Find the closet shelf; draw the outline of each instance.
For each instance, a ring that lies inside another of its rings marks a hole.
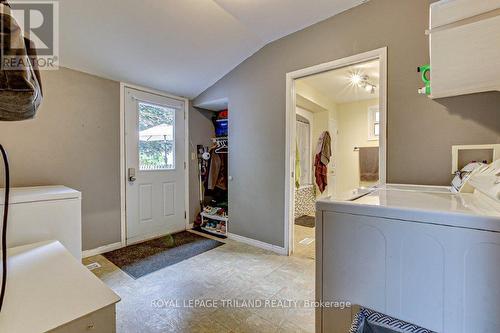
[[[218,215],[209,214],[205,212],[203,212],[202,211],[201,216],[206,218],[209,219],[220,221],[228,222],[230,218],[222,216]]]
[[[200,228],[204,231],[217,236],[227,237],[227,230],[228,220],[229,220],[227,216],[223,216],[212,214],[206,212],[202,212],[201,215],[202,222]],[[209,220],[218,221],[217,223],[210,223]]]
[[[225,232],[220,231],[216,229],[204,227],[201,227],[201,229],[205,231],[216,235],[227,236],[227,233]]]

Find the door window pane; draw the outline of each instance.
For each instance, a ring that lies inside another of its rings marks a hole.
[[[162,106],[138,102],[139,126],[139,162],[140,170],[144,171],[153,170],[170,170],[175,169],[175,109]]]

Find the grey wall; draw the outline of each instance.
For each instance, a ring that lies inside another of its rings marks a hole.
[[[119,83],[65,68],[55,71],[42,71],[45,98],[37,116],[34,120],[12,123],[0,122],[0,142],[7,148],[12,168],[12,178],[13,186],[32,186],[62,184],[79,190],[83,193],[82,210],[82,225],[83,250],[92,249],[120,241],[120,185],[119,140],[120,100]],[[196,153],[196,144],[211,145],[210,138],[215,136],[211,120],[212,112],[190,106],[190,152]],[[191,223],[199,212],[197,160],[190,159],[190,209],[189,216]]]
[[[195,108],[190,104],[189,113],[189,123],[190,159],[189,165],[190,179],[189,193],[190,207],[189,217],[191,223],[195,220],[196,216],[200,211],[199,197],[198,163],[196,158],[192,160],[192,153],[197,154],[196,146],[198,145],[211,146],[211,138],[215,136],[214,127],[211,120],[213,112],[206,110]]]
[[[61,184],[80,190],[83,194],[82,208],[83,228],[83,250],[90,249],[120,241],[120,235],[119,138],[120,100],[119,83],[63,68],[57,71],[42,71],[45,100],[35,120],[14,123],[0,122],[0,142],[8,149],[12,171],[13,186],[28,186]]]
[[[429,0],[373,0],[363,5],[269,44],[237,67],[196,99],[193,104],[229,97],[230,123],[230,141],[229,172],[234,178],[229,187],[231,225],[230,232],[280,246],[284,246],[284,197],[286,73],[303,68],[386,46],[388,51],[388,181],[398,183],[447,184],[450,180],[451,144],[500,143],[500,94],[495,93],[461,97],[439,101],[433,101],[424,96],[417,95],[416,90],[422,85],[416,72],[418,66],[429,62],[428,38],[423,33],[428,27]]]

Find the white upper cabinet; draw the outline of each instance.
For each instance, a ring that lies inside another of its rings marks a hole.
[[[430,45],[432,98],[441,98],[490,91],[500,91],[500,0],[442,0],[431,5],[430,32]]]

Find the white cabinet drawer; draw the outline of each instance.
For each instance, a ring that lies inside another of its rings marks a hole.
[[[116,322],[115,305],[111,305],[84,317],[78,319],[72,322],[58,328],[50,331],[50,333],[112,333],[116,332]]]

